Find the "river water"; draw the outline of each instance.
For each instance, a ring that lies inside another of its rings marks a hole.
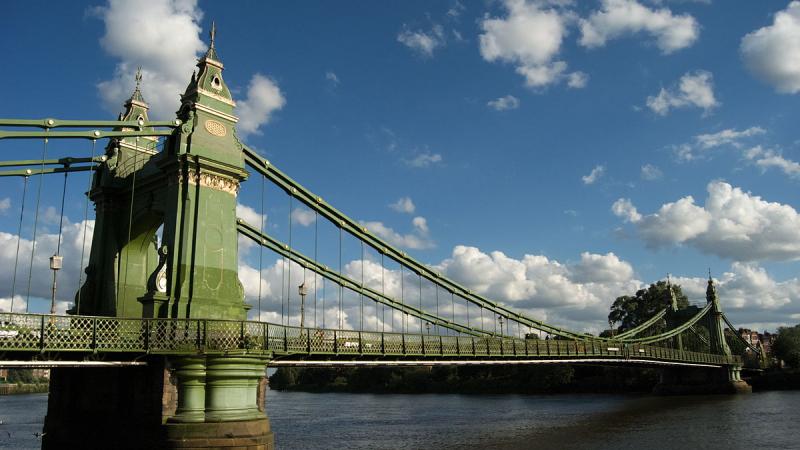
[[[497,449],[563,448],[576,449],[661,449],[684,448],[711,449],[800,449],[800,391],[769,392],[735,396],[669,397],[607,395],[461,395],[319,394],[269,391],[266,404],[279,449],[451,449],[462,448]],[[0,396],[0,449],[39,449],[40,442],[34,433],[41,432],[47,401],[47,394]]]

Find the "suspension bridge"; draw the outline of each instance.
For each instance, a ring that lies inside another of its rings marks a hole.
[[[266,366],[552,364],[587,364],[661,367],[665,384],[685,382],[685,372],[707,385],[741,389],[742,357],[732,354],[729,341],[740,339],[724,313],[710,277],[705,305],[679,309],[671,287],[663,309],[641,325],[606,338],[550,325],[467,288],[393,246],[284,173],[237,137],[234,100],[223,78],[213,27],[209,48],[192,75],[174,121],[150,121],[138,73],[135,89],[117,120],[0,119],[0,144],[23,142],[40,144],[41,159],[0,162],[0,177],[20,178],[19,215],[9,309],[0,313],[0,367],[53,367],[44,447],[121,448],[273,448],[273,439],[263,410]],[[83,221],[72,225],[74,254],[64,254],[65,207],[69,186],[82,197]],[[241,284],[239,252],[243,245],[258,248],[258,286]],[[47,236],[54,253],[43,255],[42,204],[54,199],[58,206],[58,232]],[[285,241],[269,231],[267,203],[288,204]],[[313,232],[300,244],[292,214],[298,206],[313,213]],[[257,224],[237,216],[237,205],[247,195],[259,203]],[[266,285],[264,253],[280,274],[280,286]],[[63,293],[67,272],[73,265],[77,270],[77,292]],[[264,305],[276,308],[280,301],[280,315],[266,315]],[[67,151],[52,148],[56,142],[68,142]],[[68,311],[58,314],[59,305],[69,302]],[[39,286],[48,284],[49,300]],[[85,154],[74,154],[83,142]]]

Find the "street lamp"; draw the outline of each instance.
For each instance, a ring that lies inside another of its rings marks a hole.
[[[503,317],[499,315],[498,314],[498,318],[500,327],[500,335],[502,336],[504,335],[503,330]]]
[[[61,269],[63,264],[63,257],[57,254],[50,257],[50,268],[53,272],[52,292],[50,314],[53,315],[55,314],[55,303],[57,287],[57,271]]]
[[[300,311],[301,315],[300,322],[300,328],[302,332],[304,325],[304,307],[305,297],[308,293],[308,290],[306,286],[305,281],[298,286],[298,291],[301,298],[301,304]]]
[[[427,334],[430,335],[430,333],[431,323],[426,321],[425,328],[426,326]]]

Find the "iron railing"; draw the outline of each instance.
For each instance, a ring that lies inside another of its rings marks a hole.
[[[446,336],[442,335],[305,328],[263,322],[205,319],[149,319],[7,313],[0,313],[0,355],[20,352],[37,353],[109,353],[132,354],[212,354],[243,353],[261,355],[274,358],[284,356],[321,357],[345,357],[486,358],[509,359],[517,358],[562,359],[598,358],[613,360],[633,359],[719,365],[742,364],[739,357],[696,352],[638,344],[592,341],[544,340],[483,336]]]

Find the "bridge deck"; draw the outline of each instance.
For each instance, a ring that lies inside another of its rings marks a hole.
[[[645,345],[595,341],[540,340],[503,337],[444,336],[440,335],[302,328],[263,322],[202,319],[130,319],[106,317],[0,313],[0,362],[14,360],[75,360],[98,359],[133,360],[145,355],[244,354],[263,356],[278,364],[319,364],[334,361],[357,361],[364,365],[367,361],[385,364],[400,361],[437,361],[441,362],[514,361],[518,363],[538,361],[642,361],[721,366],[741,363],[738,358]]]

